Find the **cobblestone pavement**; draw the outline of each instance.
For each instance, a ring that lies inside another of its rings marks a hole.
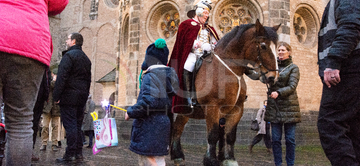
[[[83,152],[85,158],[83,162],[79,163],[65,164],[66,165],[93,166],[137,166],[137,155],[129,150],[128,151],[129,141],[127,140],[120,140],[118,146],[101,149],[103,150],[94,156],[91,149],[84,147]],[[272,154],[268,154],[264,145],[258,145],[254,147],[254,153],[249,154],[246,146],[235,146],[235,156],[240,166],[274,166]],[[320,147],[315,147],[315,151],[311,149],[307,151],[297,148],[296,155],[296,165],[301,166],[325,166],[330,165],[324,154]],[[38,137],[34,152],[38,156],[40,157],[40,161],[32,162],[33,166],[63,165],[55,163],[55,159],[61,157],[64,153],[66,140],[62,140],[63,146],[59,151],[55,152],[51,151],[51,143],[48,144],[46,151],[40,151],[39,149],[41,144],[40,137]],[[202,166],[203,155],[206,153],[206,145],[183,145],[186,160],[185,165],[188,166]],[[170,156],[166,156],[166,162],[168,166],[173,165],[173,161],[170,160]],[[286,163],[282,164],[286,166]]]

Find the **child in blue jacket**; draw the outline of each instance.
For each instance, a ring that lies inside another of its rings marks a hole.
[[[170,120],[167,115],[171,111],[172,103],[172,98],[176,93],[179,88],[179,81],[174,68],[166,66],[168,59],[169,52],[164,39],[157,39],[153,44],[149,45],[146,51],[145,59],[142,65],[142,70],[147,70],[143,76],[139,95],[136,104],[128,108],[125,116],[125,120],[132,118],[134,118],[131,135],[131,143],[129,149],[139,155],[139,165],[165,165],[165,155],[168,155],[170,142]]]

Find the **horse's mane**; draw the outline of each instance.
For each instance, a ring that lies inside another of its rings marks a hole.
[[[271,27],[264,27],[266,32],[267,37],[275,43],[277,43],[278,39],[278,35],[276,31]]]
[[[219,40],[216,47],[223,48],[225,48],[234,38],[236,39],[240,39],[241,35],[247,30],[255,26],[255,24],[243,24],[239,26],[237,26],[234,28]],[[275,30],[270,27],[264,27],[265,29],[265,37],[269,38],[271,40],[275,43],[277,43],[278,39],[278,36]]]
[[[225,48],[227,44],[229,44],[231,40],[232,40],[236,37],[240,38],[240,37],[244,32],[250,28],[254,26],[254,24],[243,24],[239,26],[237,26],[234,28],[229,32],[222,37],[221,40],[218,41],[217,46],[217,47],[224,48]],[[240,36],[238,36],[239,34]]]

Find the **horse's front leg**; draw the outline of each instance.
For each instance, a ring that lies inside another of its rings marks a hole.
[[[220,164],[217,158],[216,153],[216,146],[219,139],[219,130],[218,117],[209,117],[209,115],[206,119],[207,129],[207,140],[208,142],[207,151],[204,157],[203,164],[206,166],[219,166]]]
[[[171,156],[171,160],[174,160],[174,164],[177,165],[182,165],[185,159],[183,151],[181,146],[180,139],[186,123],[188,122],[189,118],[178,114],[174,123],[173,124],[172,133],[171,150],[170,152]]]
[[[237,125],[241,117],[241,115],[233,115],[229,117],[228,116],[227,123],[225,129],[225,144],[223,149],[224,149],[224,159],[221,164],[223,166],[238,166],[238,164],[236,160],[235,161],[234,150],[234,145],[236,141],[236,137]]]

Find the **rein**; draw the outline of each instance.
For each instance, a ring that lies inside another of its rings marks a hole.
[[[278,115],[279,109],[275,100],[276,99],[274,99],[270,97],[270,100],[271,98],[274,102],[275,107],[276,111],[276,115],[277,113]],[[268,91],[267,90],[267,95],[271,95],[270,87],[268,82],[266,81],[265,83],[267,87]],[[286,69],[292,65],[294,63],[292,63],[290,64],[283,69],[281,71],[279,74],[281,73]],[[263,79],[266,80],[266,78],[265,73],[261,73],[261,76],[265,78]],[[281,119],[282,119],[281,114],[279,114],[280,118]]]
[[[241,86],[241,82],[240,84],[241,78],[241,77],[234,72],[219,56],[217,54],[213,53],[214,56],[228,69],[231,73],[235,75],[238,81],[238,86],[239,84],[237,95],[235,102],[235,105],[238,100],[240,94]]]
[[[275,70],[269,69],[265,64],[264,66],[263,60],[261,56],[260,48],[264,46],[265,45],[262,41],[262,43],[259,43],[257,46],[257,52],[258,52],[257,56],[257,60],[260,62],[258,67],[251,67],[240,64],[236,62],[232,61],[232,63],[234,63],[240,66],[243,66],[251,70],[261,69],[261,67],[263,67],[268,71],[264,73],[260,70],[261,75],[262,74],[267,74],[269,72],[274,71],[278,71],[278,69],[273,69]]]

